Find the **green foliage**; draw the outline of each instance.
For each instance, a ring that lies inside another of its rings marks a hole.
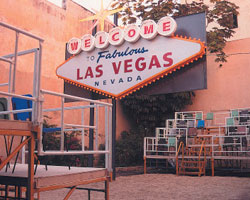
[[[138,133],[143,134],[143,136],[152,136],[154,133],[155,127],[165,127],[165,120],[168,118],[173,118],[174,112],[183,109],[187,105],[192,104],[192,98],[195,94],[191,92],[183,92],[181,93],[176,93],[168,94],[153,96],[134,94],[128,96],[122,99],[121,102],[124,112],[130,117],[128,117],[134,124]]]
[[[130,95],[122,99],[121,102],[124,111],[128,116],[127,118],[131,120],[134,124],[133,129],[129,132],[123,131],[119,139],[116,143],[116,155],[115,153],[116,161],[116,166],[128,166],[141,165],[143,162],[143,145],[144,137],[149,136],[155,136],[155,127],[165,127],[165,120],[168,118],[173,118],[174,112],[183,109],[187,105],[192,104],[192,97],[195,94],[191,92],[184,92],[182,93],[177,93],[154,96],[141,95],[135,94]]]
[[[39,157],[39,160],[41,164],[53,165],[60,166],[87,166],[87,156],[85,155],[63,155],[65,156],[59,155],[52,155],[50,156],[45,156]],[[58,133],[47,133],[43,139],[43,142],[44,150],[49,151],[55,150],[59,150],[60,148],[60,138]],[[65,143],[66,149],[64,150],[79,150],[81,149],[81,145],[80,141],[77,137],[76,134],[72,133],[74,134],[65,135]]]
[[[87,159],[88,159],[86,155],[72,155],[56,156],[52,155],[50,156],[43,156],[39,157],[39,159],[40,163],[46,165],[67,166],[87,166]],[[43,149],[46,151],[60,150],[60,133],[56,132],[52,133],[48,133],[43,136]],[[64,150],[81,150],[81,142],[78,138],[78,134],[79,135],[77,131],[76,131],[66,134],[65,132],[64,137],[64,141],[65,141],[64,145],[66,149]],[[49,123],[50,118],[48,116],[44,116],[44,120],[43,125],[44,128],[53,128],[57,126]]]
[[[208,30],[207,31],[207,46],[209,51],[216,54],[215,62],[226,62],[226,55],[223,49],[226,44],[226,39],[232,37],[235,32],[233,29],[234,28],[233,19],[233,15],[238,15],[238,8],[235,4],[225,0],[210,0],[209,6],[202,0],[193,1],[189,3],[186,0],[186,3],[182,4],[177,3],[173,0],[160,0],[156,2],[153,0],[116,0],[112,7],[123,7],[124,11],[120,13],[120,17],[124,24],[134,23],[138,20],[143,20],[152,19],[157,21],[164,16],[170,15],[175,17],[178,16],[183,16],[202,12],[206,12]]]
[[[121,134],[120,139],[116,142],[116,146],[115,157],[116,166],[124,167],[125,166],[132,166],[141,165],[143,162],[143,135],[137,133],[132,131],[130,132],[123,131]]]

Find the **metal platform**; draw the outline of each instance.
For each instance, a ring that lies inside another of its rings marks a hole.
[[[105,187],[103,191],[107,200],[108,190],[108,184],[109,178],[107,169],[103,168],[77,167],[72,167],[69,170],[69,166],[50,166],[38,165],[36,172],[34,176],[34,192],[38,194],[38,197],[40,192],[58,189],[67,187],[76,189],[76,187],[81,185],[98,182],[105,182]],[[12,171],[13,166],[12,164],[6,173],[5,168],[0,171],[0,184],[6,186],[4,187],[10,186],[19,187],[27,187],[28,183],[28,164],[17,164],[17,165],[15,170],[13,174]],[[21,192],[19,192],[18,196],[15,197],[21,199]],[[6,192],[2,197],[4,198],[7,194]]]

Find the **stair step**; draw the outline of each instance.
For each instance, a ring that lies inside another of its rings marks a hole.
[[[191,166],[196,167],[200,164],[198,162],[196,163],[183,163],[182,166],[187,167],[185,166],[189,167],[193,167]]]
[[[197,160],[182,160],[183,163],[198,163],[199,162],[198,158]],[[204,160],[199,161],[202,162]]]
[[[186,153],[195,153],[196,154],[200,152],[200,151],[191,150],[188,152]]]
[[[202,145],[200,144],[192,144],[187,147],[189,148],[201,148]],[[213,144],[215,145],[210,144],[206,144],[204,147],[208,148],[212,148],[212,146],[219,146],[217,145]]]
[[[200,176],[203,174],[205,174],[205,168],[206,162],[205,160],[207,153],[211,152],[208,150],[211,149],[212,145],[207,141],[208,144],[204,143],[201,144],[202,141],[197,140],[195,144],[187,146],[185,149],[186,150],[182,152],[182,157],[179,157],[179,155],[177,155],[177,159],[182,158],[180,165],[178,167],[178,171],[177,173],[185,175],[196,175]]]
[[[197,155],[184,155],[186,156],[182,159],[186,160],[191,159],[195,159],[195,162],[197,160],[198,161],[199,160],[199,156]],[[204,161],[203,158],[204,160],[204,155],[202,155],[201,154],[200,159],[203,159],[200,161]],[[179,160],[183,158],[181,156],[180,155],[178,158]]]
[[[191,153],[188,155],[187,156],[193,157],[191,156],[195,156],[198,161],[199,157],[199,154],[197,153]],[[203,156],[205,155],[200,155]],[[206,155],[207,155],[207,154],[206,153]]]
[[[195,166],[182,166],[183,169],[199,169],[201,167]]]
[[[199,144],[193,144],[195,145],[191,145],[190,144],[189,149],[192,148],[201,148],[201,145]]]
[[[190,175],[194,175],[205,174],[201,172],[202,173],[198,172],[185,172],[185,174]]]
[[[181,162],[184,163],[199,163],[199,161],[193,161],[189,160],[185,160]]]
[[[179,174],[188,175],[198,175],[201,173],[197,171],[195,172],[183,171],[185,172],[179,171]],[[202,171],[201,174],[204,174]]]

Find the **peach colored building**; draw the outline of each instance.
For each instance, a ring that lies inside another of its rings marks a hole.
[[[250,9],[250,1],[229,0],[239,6],[238,24],[238,28],[234,29],[236,33],[235,33],[234,37],[229,40],[225,49],[225,51],[228,56],[228,62],[224,63],[222,67],[219,66],[219,64],[214,62],[215,56],[209,53],[208,52],[207,59],[207,89],[195,92],[196,96],[193,100],[193,105],[189,106],[186,110],[201,110],[205,112],[205,113],[210,111],[214,112],[219,111],[223,111],[235,108],[250,108],[250,81],[249,77],[250,71],[250,27],[248,24],[250,17],[249,9]]]
[[[54,4],[47,0],[26,0],[22,1],[8,0],[2,0],[0,3],[0,21],[27,31],[44,39],[42,57],[42,71],[41,88],[63,93],[63,80],[59,79],[58,78],[55,73],[56,68],[65,60],[65,46],[67,41],[73,37],[81,38],[85,34],[91,32],[90,27],[93,25],[91,21],[85,22],[80,22],[80,20],[94,14],[85,8],[76,3],[71,0],[65,1],[66,3],[61,7]],[[32,78],[28,79],[27,77],[31,77],[34,62],[32,57],[26,58],[19,57],[17,65],[17,79],[16,90],[18,94],[24,94],[31,93],[29,86],[32,82]],[[15,36],[14,32],[9,31],[4,28],[0,28],[0,40],[1,44],[0,51],[0,55],[10,54],[14,52],[14,46]],[[27,41],[25,37],[20,38],[18,50],[21,51],[37,47],[38,43],[31,41]],[[117,126],[117,133],[119,133],[127,127],[128,125],[123,118],[123,114],[119,114],[117,117],[117,121],[124,121],[121,126]],[[0,74],[7,74],[8,66],[2,62],[0,64]],[[105,30],[108,31],[113,25],[106,21],[105,26]],[[51,104],[57,104],[56,100],[50,99]],[[1,80],[6,81],[6,77],[1,76]],[[116,111],[120,112],[119,102]],[[60,117],[56,115],[52,118]],[[111,100],[103,100],[107,102]]]

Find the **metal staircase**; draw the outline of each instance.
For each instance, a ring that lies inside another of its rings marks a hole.
[[[205,175],[206,159],[206,150],[205,139],[199,146],[197,143],[197,146],[188,146],[184,147],[184,143],[182,141],[180,144],[177,152],[176,159],[176,174],[179,175],[199,175],[197,176]],[[179,159],[179,154],[181,154],[181,160],[180,162]]]

